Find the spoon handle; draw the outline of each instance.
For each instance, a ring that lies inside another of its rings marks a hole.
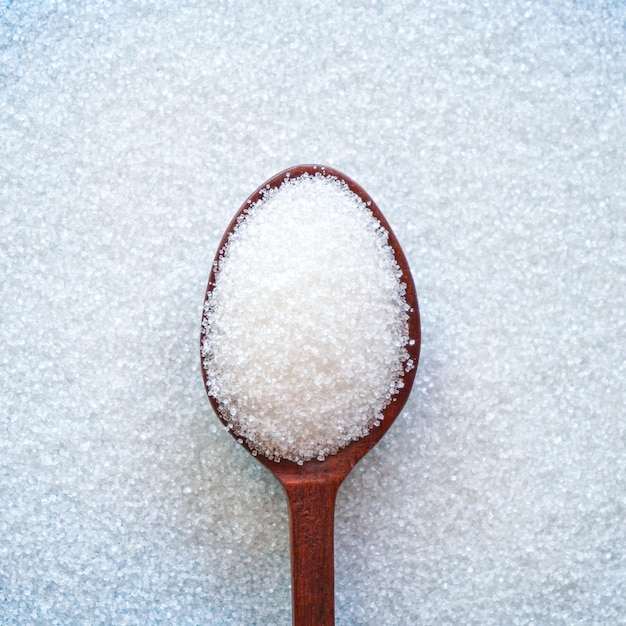
[[[291,549],[293,626],[334,626],[334,514],[335,500],[340,482],[319,479],[282,484],[286,491],[289,504]]]

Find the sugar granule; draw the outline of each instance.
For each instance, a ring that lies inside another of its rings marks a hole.
[[[300,463],[316,458],[320,460],[362,437],[383,418],[382,412],[401,385],[402,372],[408,364],[408,306],[405,299],[406,287],[384,228],[361,199],[344,182],[320,173],[286,180],[279,187],[270,189],[245,213],[225,245],[216,269],[214,285],[205,305],[202,352],[209,393],[218,401],[222,418],[237,435],[244,437],[252,450],[277,461],[283,458]]]

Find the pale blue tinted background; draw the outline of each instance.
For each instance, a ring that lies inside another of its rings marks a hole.
[[[624,3],[540,2],[307,3],[291,2],[161,2],[7,3],[0,13],[0,624],[290,624],[287,506],[278,483],[220,428],[203,393],[197,343],[203,294],[215,248],[231,217],[251,191],[276,172],[299,162],[333,165],[361,183],[383,210],[410,259],[422,309],[423,349],[414,395],[384,441],[356,468],[339,493],[336,523],[337,623],[342,625],[475,624],[618,624],[626,613],[625,246],[626,51]]]

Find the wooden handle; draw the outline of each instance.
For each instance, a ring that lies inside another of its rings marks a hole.
[[[289,503],[291,550],[293,626],[334,626],[334,511],[336,495],[339,485],[336,481],[308,481],[284,484]]]

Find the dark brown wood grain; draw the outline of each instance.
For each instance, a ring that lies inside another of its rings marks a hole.
[[[340,485],[355,465],[386,433],[406,403],[414,381],[419,357],[421,338],[419,311],[415,287],[406,258],[391,228],[376,204],[359,184],[335,169],[319,165],[300,165],[283,171],[262,184],[244,203],[231,222],[220,243],[215,261],[219,260],[221,252],[242,213],[252,204],[261,199],[264,189],[280,186],[286,177],[296,178],[301,175],[321,173],[344,181],[352,191],[362,199],[389,234],[389,241],[402,272],[402,281],[407,285],[406,298],[411,310],[409,314],[409,336],[416,342],[406,347],[414,364],[413,368],[404,374],[403,385],[383,412],[384,419],[379,426],[372,428],[367,435],[322,461],[312,460],[301,465],[285,460],[275,462],[261,455],[256,456],[257,460],[270,470],[285,488],[289,504],[292,569],[293,626],[329,626],[334,624],[334,550],[333,543],[335,498]],[[215,262],[210,274],[206,298],[212,289],[216,266]],[[218,401],[209,395],[210,402],[219,418],[220,415]],[[230,431],[236,440],[242,440],[245,448],[250,449],[245,439]],[[202,367],[203,378],[206,388],[206,373]]]

